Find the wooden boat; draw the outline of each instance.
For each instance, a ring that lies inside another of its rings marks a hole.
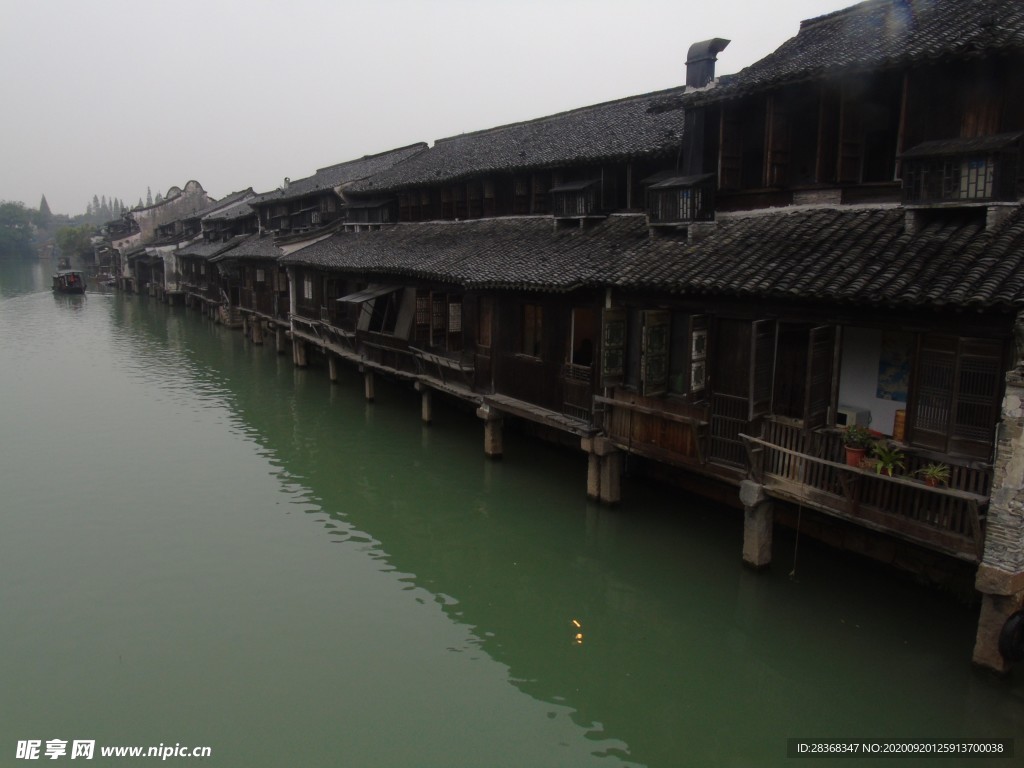
[[[73,294],[81,294],[85,292],[86,286],[86,281],[84,273],[76,270],[60,270],[53,275],[53,290],[58,293]]]

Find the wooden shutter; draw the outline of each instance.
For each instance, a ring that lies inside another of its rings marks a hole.
[[[837,147],[841,101],[840,94],[836,88],[823,85],[820,92],[818,143],[816,159],[815,180],[819,183],[830,183],[835,181],[837,169]]]
[[[1000,396],[1004,365],[1002,345],[999,341],[927,334],[920,343],[913,393],[911,440],[914,445],[943,452],[967,455],[987,460],[991,457],[996,423],[999,417]]]
[[[861,105],[844,89],[841,102],[839,135],[840,135],[837,171],[837,178],[839,182],[859,183],[861,181],[864,149],[864,132]]]
[[[749,406],[749,419],[753,420],[769,413],[771,406],[772,387],[774,368],[775,320],[760,320],[752,322],[751,331]]]
[[[742,129],[739,117],[739,108],[735,105],[723,105],[721,112],[720,127],[719,184],[719,189],[740,189],[742,180]]]
[[[667,391],[668,377],[670,323],[670,312],[660,310],[650,310],[642,312],[643,320],[641,355],[641,394],[646,396],[663,394]]]
[[[914,394],[912,441],[914,445],[945,452],[948,427],[951,419],[956,363],[956,338],[931,334],[923,337],[919,349]]]
[[[603,309],[602,317],[601,372],[601,386],[605,388],[620,385],[623,381],[625,366],[626,330],[626,309],[621,307]]]
[[[806,429],[815,429],[827,425],[832,393],[832,374],[834,358],[835,336],[835,326],[821,326],[812,329],[809,334],[804,413],[804,425]]]
[[[1000,416],[1000,394],[1004,373],[1002,345],[997,341],[974,339],[961,339],[956,380],[956,389],[953,401],[953,416],[950,431],[949,452],[970,455],[986,460],[990,458],[994,445],[995,426]]]
[[[767,106],[767,127],[766,186],[785,186],[789,181],[790,143],[789,114],[782,101],[776,94],[768,97]]]

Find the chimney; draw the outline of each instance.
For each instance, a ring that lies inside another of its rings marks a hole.
[[[683,152],[679,169],[686,176],[697,175],[705,172],[705,108],[701,106],[685,108],[684,131],[682,146]],[[717,38],[691,44],[688,51],[686,64],[687,70],[686,84],[687,90],[705,88],[714,78],[717,55],[729,44],[729,40]]]
[[[729,45],[730,40],[719,38],[715,38],[695,43],[689,47],[686,63],[686,86],[693,88],[702,88],[708,85],[714,78],[717,55]]]
[[[283,186],[282,189],[288,189],[290,185],[290,179],[289,177],[285,177],[283,182]]]

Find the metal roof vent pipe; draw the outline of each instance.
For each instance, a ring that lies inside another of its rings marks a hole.
[[[719,38],[715,38],[695,43],[689,47],[686,62],[686,87],[698,89],[705,87],[714,80],[717,55],[729,45],[730,40]]]

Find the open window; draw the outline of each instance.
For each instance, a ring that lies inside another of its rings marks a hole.
[[[772,412],[777,415],[802,420],[806,428],[811,429],[822,427],[828,423],[832,394],[833,373],[835,354],[835,326],[813,326],[801,323],[779,323],[777,333]]]
[[[593,365],[594,355],[594,343],[596,327],[595,311],[588,307],[577,307],[572,310],[571,323],[571,334],[569,352],[569,362],[573,367],[589,369]]]

